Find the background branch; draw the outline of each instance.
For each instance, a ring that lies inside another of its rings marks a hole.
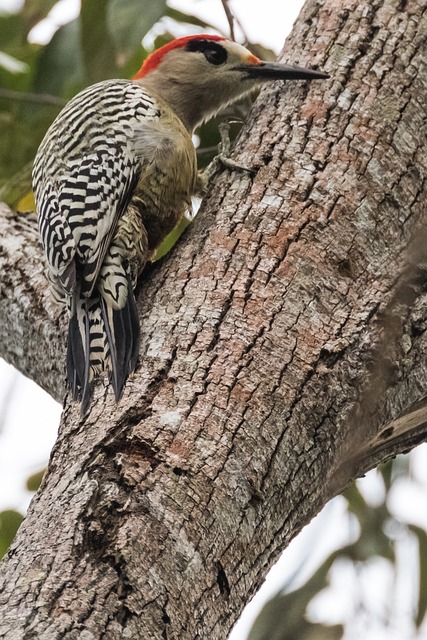
[[[12,89],[0,88],[0,98],[2,99],[39,104],[45,104],[63,106],[66,104],[66,100],[53,95],[11,90]]]

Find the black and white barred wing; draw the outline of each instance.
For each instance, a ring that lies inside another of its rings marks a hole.
[[[116,229],[119,218],[124,212],[133,192],[143,158],[134,154],[132,140],[135,128],[148,127],[159,120],[159,112],[155,102],[139,87],[125,81],[108,81],[93,86],[76,96],[65,108],[54,122],[39,150],[33,172],[40,231],[49,266],[53,275],[58,279],[67,294],[71,293],[75,284],[75,269],[79,267],[82,275],[82,295],[91,295],[107,249]]]
[[[67,220],[74,242],[75,251],[74,258],[76,264],[80,267],[81,294],[84,298],[91,296],[107,250],[115,233],[118,221],[125,211],[131,197],[137,178],[137,168],[124,149],[117,148],[107,153],[100,152],[83,157],[78,164],[75,164],[63,183],[59,196],[59,207],[62,217]]]

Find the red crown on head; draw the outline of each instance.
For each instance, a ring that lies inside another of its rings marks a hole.
[[[195,35],[187,36],[175,39],[153,52],[150,56],[148,56],[139,70],[133,79],[139,79],[145,76],[156,68],[160,63],[166,54],[175,49],[184,48],[187,44],[193,40],[199,40],[222,41],[227,39],[221,36],[205,34]]]

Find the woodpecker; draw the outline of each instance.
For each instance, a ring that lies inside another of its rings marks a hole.
[[[48,266],[48,276],[56,297],[67,305],[70,316],[67,349],[67,378],[74,399],[80,399],[82,415],[88,411],[94,381],[104,370],[108,373],[118,401],[126,381],[137,365],[140,329],[134,290],[139,275],[162,241],[191,206],[191,197],[198,192],[200,184],[192,135],[196,128],[223,108],[270,80],[308,80],[328,78],[327,74],[314,70],[262,61],[244,47],[223,37],[202,34],[175,39],[150,55],[132,80],[106,80],[86,88],[67,104],[48,130],[38,150],[33,167],[33,182],[40,234]]]

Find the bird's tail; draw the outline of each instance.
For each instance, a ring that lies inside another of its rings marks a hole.
[[[138,355],[140,330],[135,298],[130,282],[128,282],[128,291],[123,308],[114,308],[95,290],[90,298],[82,297],[78,289],[74,292],[71,303],[67,350],[67,379],[72,390],[73,398],[81,400],[81,414],[86,414],[90,404],[94,380],[104,371],[110,372],[110,380],[114,389],[116,400],[120,398],[125,383],[129,375],[136,367]]]

